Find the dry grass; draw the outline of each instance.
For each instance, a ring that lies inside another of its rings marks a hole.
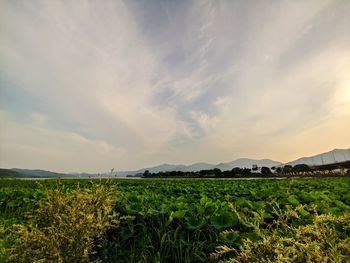
[[[112,209],[114,205],[114,199],[111,193],[111,190],[103,186],[96,186],[90,189],[83,188],[66,192],[62,189],[51,190],[47,190],[44,197],[40,202],[37,209],[28,216],[29,220],[29,225],[14,225],[13,229],[16,239],[9,250],[10,258],[10,262],[56,262],[60,263],[71,262],[91,262],[91,256],[94,252],[94,244],[99,243],[107,229],[118,224],[118,216],[112,213]]]
[[[241,217],[244,223],[254,228],[255,232],[262,238],[256,242],[249,239],[245,239],[242,246],[238,248],[227,246],[221,246],[217,248],[216,252],[211,255],[211,258],[218,259],[222,259],[220,262],[232,263],[237,262],[282,262],[286,263],[309,262],[350,262],[350,214],[345,214],[339,217],[332,215],[322,215],[314,214],[312,217],[312,223],[295,227],[290,224],[291,220],[299,219],[298,210],[303,209],[301,206],[297,208],[284,211],[277,209],[278,217],[269,227],[265,229],[259,226],[262,222],[262,213],[255,213],[250,217]],[[223,259],[225,256],[234,254],[228,259]],[[224,235],[230,233],[230,231],[225,231]]]

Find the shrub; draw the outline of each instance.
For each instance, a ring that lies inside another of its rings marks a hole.
[[[61,263],[70,262],[90,262],[95,250],[96,244],[101,244],[105,231],[109,228],[116,226],[118,223],[118,216],[112,212],[114,201],[111,190],[104,186],[99,185],[91,188],[80,188],[65,192],[63,188],[52,190],[45,190],[43,199],[41,199],[36,210],[32,213],[28,215],[28,225],[14,225],[13,229],[17,237],[9,250],[10,258],[10,262],[57,262]]]
[[[228,245],[219,246],[215,252],[210,255],[215,259],[222,259],[221,262],[233,263],[234,262],[333,262],[349,262],[350,258],[350,214],[348,213],[338,217],[333,215],[323,215],[313,214],[311,223],[296,226],[291,222],[296,219],[300,220],[299,214],[304,208],[300,206],[295,209],[291,209],[283,211],[276,209],[278,217],[272,224],[264,227],[260,226],[263,221],[262,213],[256,214],[252,217],[241,217],[244,223],[253,227],[260,238],[259,240],[244,239],[241,247],[228,246]],[[230,235],[232,231],[225,231],[223,235]],[[228,255],[229,259],[223,259]]]

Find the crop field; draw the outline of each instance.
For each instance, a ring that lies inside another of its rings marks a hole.
[[[133,180],[48,180],[44,181],[0,180],[0,262],[322,262],[350,262],[350,178],[325,178],[320,179],[244,180],[203,180],[199,179],[177,180],[155,180],[151,179]]]

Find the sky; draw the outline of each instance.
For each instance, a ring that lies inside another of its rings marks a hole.
[[[199,162],[217,163],[231,161],[241,157],[261,159],[266,158],[284,162],[338,148],[350,148],[350,1],[311,0],[307,1],[206,1],[170,0],[84,1],[52,0],[48,1],[0,0],[0,168],[37,168],[61,172],[103,172],[111,170],[131,170],[163,163],[188,164]]]

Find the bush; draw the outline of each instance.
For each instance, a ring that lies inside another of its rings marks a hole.
[[[43,199],[41,199],[36,210],[32,213],[28,215],[28,225],[14,225],[13,228],[16,238],[9,250],[10,258],[10,262],[57,262],[61,263],[70,262],[91,262],[97,244],[101,244],[104,233],[109,228],[114,227],[119,223],[117,215],[112,212],[114,201],[111,190],[103,186],[96,186],[90,189],[84,188],[80,188],[66,192],[61,188],[53,190],[45,190]]]
[[[302,205],[295,209],[291,209],[284,211],[277,209],[274,211],[278,214],[278,218],[270,225],[262,227],[263,217],[263,213],[255,213],[253,217],[247,217],[241,218],[244,223],[255,229],[259,236],[258,240],[245,239],[242,246],[236,247],[224,245],[217,248],[216,252],[212,253],[211,257],[216,259],[225,258],[228,254],[230,259],[224,259],[220,262],[234,263],[232,262],[340,262],[349,262],[350,258],[350,213],[345,213],[344,215],[337,217],[333,215],[322,215],[314,214],[310,224],[300,224],[294,227],[293,220],[300,220],[299,213],[304,211]],[[235,231],[227,231],[222,234],[227,235]]]

